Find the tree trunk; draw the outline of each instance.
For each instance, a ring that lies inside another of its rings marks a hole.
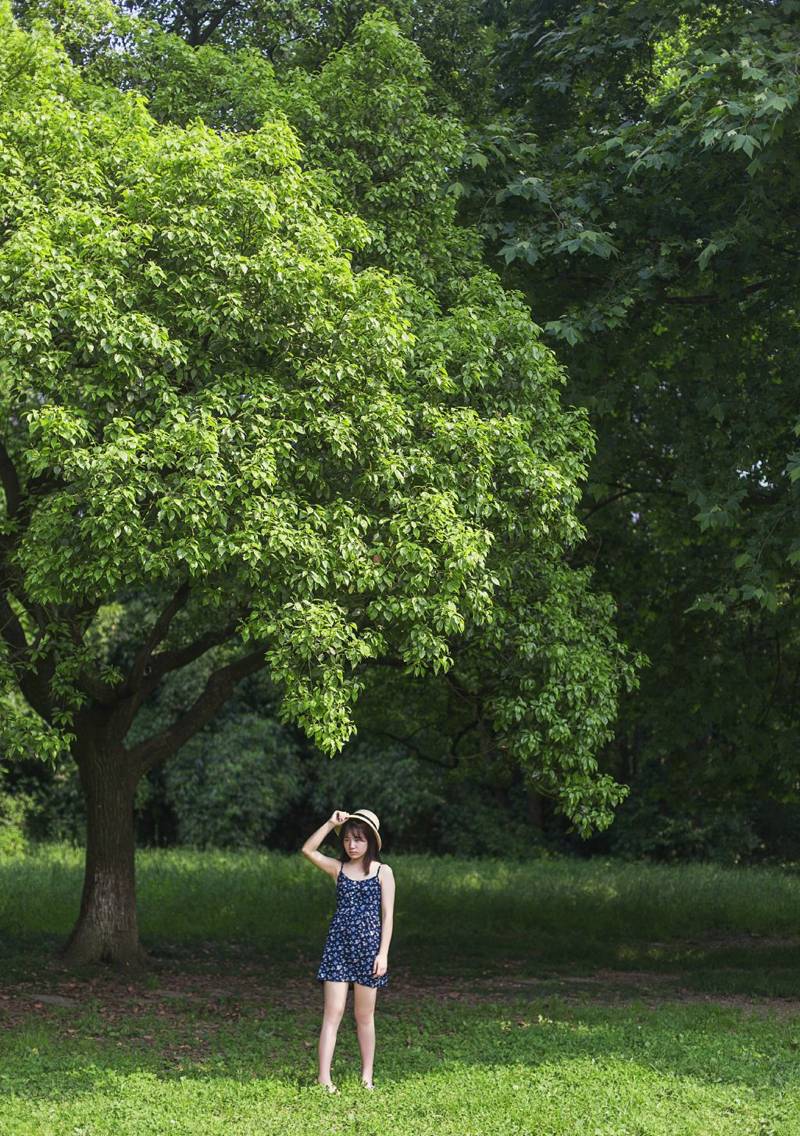
[[[109,962],[130,967],[144,962],[147,956],[139,945],[135,885],[135,834],[133,808],[136,785],[143,774],[169,758],[215,716],[241,680],[265,667],[263,646],[211,672],[203,691],[186,711],[166,729],[127,749],[124,740],[144,697],[153,692],[161,676],[192,661],[223,640],[215,633],[202,636],[188,647],[161,653],[162,672],[150,689],[133,681],[130,689],[115,700],[108,697],[109,691],[99,684],[100,698],[76,714],[73,753],[78,766],[86,804],[87,838],[84,887],[78,920],[62,953],[70,964]],[[168,618],[158,634],[149,638],[142,661],[167,632]],[[166,611],[177,611],[179,594]]]
[[[133,966],[143,963],[145,956],[139,944],[135,884],[135,838],[133,805],[137,778],[126,765],[124,750],[107,750],[96,739],[79,738],[75,753],[85,797],[87,834],[84,887],[78,919],[63,952],[64,958],[71,964],[107,962],[125,966]]]

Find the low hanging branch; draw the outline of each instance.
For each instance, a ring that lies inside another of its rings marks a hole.
[[[143,773],[152,768],[174,754],[192,737],[211,721],[233,692],[237,683],[264,668],[266,664],[264,649],[249,653],[241,658],[218,669],[210,675],[202,692],[185,713],[165,730],[128,749],[128,759],[132,766]]]

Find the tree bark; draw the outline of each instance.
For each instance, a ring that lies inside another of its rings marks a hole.
[[[104,745],[103,737],[79,736],[75,752],[85,797],[87,834],[84,886],[78,919],[63,952],[64,958],[72,965],[105,962],[125,966],[141,965],[146,956],[139,943],[135,881],[135,852],[134,797],[138,776],[125,761],[125,751]]]
[[[130,967],[144,963],[147,956],[139,944],[136,906],[134,797],[137,784],[144,773],[168,759],[209,721],[230,696],[238,682],[265,666],[264,649],[260,648],[213,671],[199,697],[168,728],[128,749],[123,742],[143,696],[141,690],[111,704],[95,702],[76,715],[73,754],[78,765],[86,806],[87,836],[84,887],[78,920],[62,953],[67,962],[76,965],[103,961]]]

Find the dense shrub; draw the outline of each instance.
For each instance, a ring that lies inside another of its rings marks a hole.
[[[660,861],[683,861],[696,860],[730,864],[747,862],[762,844],[749,819],[741,813],[719,806],[705,808],[701,805],[681,814],[662,814],[654,802],[645,801],[638,804],[633,816],[627,815],[621,816],[613,831],[612,846],[615,852],[637,859],[645,858]]]
[[[274,721],[246,713],[236,720],[224,720],[220,728],[196,736],[165,768],[164,780],[167,799],[176,814],[179,842],[202,847],[243,847],[267,844],[276,822],[303,792],[300,760],[291,734]]]
[[[31,799],[26,795],[10,792],[4,784],[4,780],[0,776],[0,856],[12,854],[24,851],[27,842],[26,837],[26,825],[27,815],[31,806]]]
[[[458,770],[416,758],[401,746],[379,747],[365,739],[350,746],[333,760],[317,762],[309,796],[315,814],[322,819],[338,806],[350,810],[365,807],[374,810],[382,819],[388,849],[468,856],[485,855],[523,858],[539,852],[546,842],[527,820],[522,789],[500,792],[467,777]]]

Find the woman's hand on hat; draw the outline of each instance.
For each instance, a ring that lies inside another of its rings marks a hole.
[[[335,810],[330,817],[329,823],[335,826],[339,826],[343,824],[348,820],[350,815],[348,812],[341,810]]]

